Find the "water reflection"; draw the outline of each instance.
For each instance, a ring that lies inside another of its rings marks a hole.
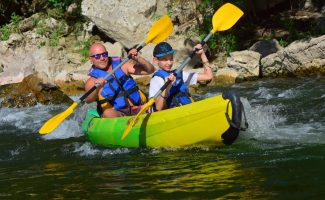
[[[175,198],[181,194],[185,194],[193,199],[207,199],[220,197],[225,198],[248,199],[263,194],[263,188],[259,186],[265,181],[265,178],[260,174],[256,168],[247,168],[243,167],[240,161],[229,159],[225,156],[217,156],[210,150],[207,152],[191,152],[161,152],[158,154],[146,154],[140,157],[135,155],[131,156],[133,161],[129,161],[122,166],[113,170],[110,168],[103,168],[95,174],[99,181],[98,187],[101,191],[106,190],[113,190],[115,194],[122,194],[131,193],[136,194],[140,197],[150,197],[154,199],[161,198]]]

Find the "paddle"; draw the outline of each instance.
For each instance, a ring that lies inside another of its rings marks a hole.
[[[167,38],[173,31],[173,25],[170,18],[166,15],[165,15],[153,24],[148,33],[146,38],[143,43],[137,46],[137,51],[139,51],[145,46],[149,43],[153,43],[156,44],[161,42]],[[47,134],[51,132],[66,118],[70,115],[71,115],[74,110],[80,102],[81,102],[94,91],[95,91],[99,84],[95,84],[93,87],[82,96],[80,97],[78,101],[73,103],[70,107],[63,112],[59,114],[58,114],[50,119],[43,125],[39,131],[39,134]],[[104,77],[104,79],[108,79],[113,73],[128,61],[132,57],[126,57],[120,64]]]
[[[229,3],[226,3],[217,10],[213,16],[212,21],[213,28],[210,32],[201,42],[202,46],[207,42],[216,31],[222,31],[227,30],[233,26],[241,17],[243,13],[240,9],[233,5]],[[155,100],[167,87],[171,82],[171,80],[168,80],[153,97],[149,99],[149,100],[142,108],[137,115],[130,120],[128,125],[126,129],[125,129],[121,139],[124,140],[126,136],[127,136],[134,125],[135,125],[138,120],[139,116],[147,110],[154,104]],[[181,71],[182,71],[185,66],[186,65],[187,65],[194,56],[196,54],[196,50],[194,50],[181,64],[174,73],[175,75]]]

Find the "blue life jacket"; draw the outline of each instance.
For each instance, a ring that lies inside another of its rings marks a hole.
[[[183,79],[183,73],[181,72],[177,74],[176,79],[176,80],[171,87],[168,92],[168,97],[166,100],[166,101],[168,108],[184,105],[188,104],[192,102],[193,102],[187,86],[184,82]],[[160,69],[156,71],[153,76],[157,76],[162,78],[164,79],[176,70],[168,72],[162,69]]]
[[[99,96],[98,104],[99,104],[103,107],[101,104],[105,104],[108,103],[112,106],[117,110],[125,108],[130,107],[128,100],[132,102],[133,106],[137,106],[145,103],[146,99],[144,100],[143,96],[145,96],[141,90],[137,87],[136,83],[132,77],[125,74],[121,68],[119,68],[109,77],[104,85],[102,90]],[[97,78],[102,78],[106,76],[108,72],[104,70],[96,68],[93,65],[88,74],[90,76]],[[110,58],[112,65],[113,69],[117,67],[121,62],[121,57],[113,57]],[[103,111],[99,108],[98,108],[101,112]]]

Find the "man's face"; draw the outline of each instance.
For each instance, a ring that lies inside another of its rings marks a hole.
[[[101,69],[105,69],[107,67],[108,63],[108,54],[105,48],[101,45],[96,45],[90,49],[90,56],[89,58],[91,62],[92,62],[94,66]]]

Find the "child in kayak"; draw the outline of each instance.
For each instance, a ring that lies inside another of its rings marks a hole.
[[[187,86],[196,84],[199,81],[210,81],[213,77],[213,73],[206,55],[203,49],[201,44],[195,45],[196,54],[200,57],[204,69],[202,73],[197,73],[195,72],[191,73],[182,71],[175,76],[174,74],[175,70],[172,70],[173,64],[173,59],[175,51],[168,42],[161,42],[155,46],[153,53],[153,62],[157,64],[159,68],[154,74],[150,82],[149,93],[149,98],[153,97],[157,93],[167,80],[171,80],[172,81],[168,86],[155,101],[154,110],[161,110],[191,103],[192,99]]]

